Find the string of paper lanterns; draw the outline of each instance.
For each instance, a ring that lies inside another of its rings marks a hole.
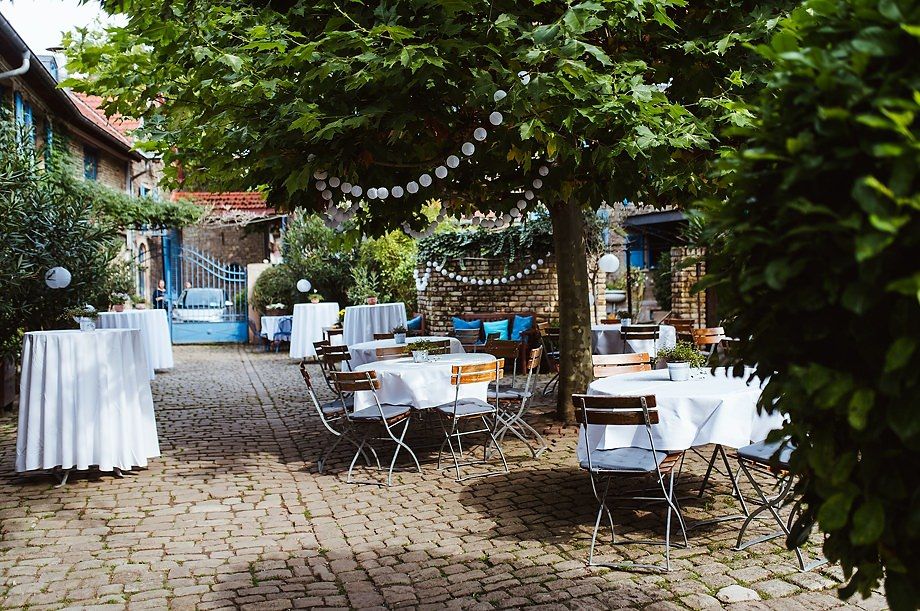
[[[489,286],[512,283],[537,272],[545,264],[545,260],[550,257],[551,253],[547,252],[543,258],[539,258],[516,273],[498,277],[479,278],[448,270],[445,263],[426,261],[424,273],[419,280],[417,272],[413,274],[416,279],[416,286],[419,291],[424,291],[427,287],[432,271],[439,273],[448,279],[473,286]]]

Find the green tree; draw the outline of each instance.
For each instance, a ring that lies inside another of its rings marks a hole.
[[[405,185],[441,164],[483,125],[489,137],[444,180],[416,195],[366,202],[356,218],[360,231],[378,236],[408,219],[418,228],[424,202],[433,196],[449,203],[452,211],[510,210],[544,163],[552,168],[539,193],[552,219],[559,278],[562,365],[558,416],[573,420],[570,393],[583,391],[591,377],[588,283],[583,209],[625,198],[674,201],[684,189],[695,190],[710,135],[706,123],[716,116],[742,123],[747,119],[724,100],[728,89],[744,85],[741,43],[770,25],[758,3],[729,1],[685,9],[683,0],[601,0],[576,3],[513,1],[485,4],[464,0],[395,1],[382,4],[321,0],[251,5],[211,0],[190,5],[163,0],[140,3],[112,0],[105,5],[128,12],[128,25],[70,41],[72,69],[90,77],[68,84],[105,95],[108,111],[145,119],[145,127],[168,162],[181,157],[184,168],[207,167],[201,178],[229,189],[267,185],[272,203],[318,210],[325,204],[311,179],[317,170],[363,187]],[[672,97],[655,84],[689,75]],[[494,110],[504,116],[496,128],[487,119]],[[499,101],[492,96],[500,89],[508,95]],[[751,24],[753,34],[736,35]]]
[[[841,594],[867,593],[883,579],[892,609],[916,609],[920,595],[920,479],[920,403],[920,188],[920,123],[920,3],[915,1],[807,0],[760,51],[772,64],[763,94],[755,100],[756,123],[739,135],[745,137],[741,150],[727,152],[720,177],[727,197],[704,205],[712,251],[705,286],[715,287],[732,336],[741,337],[735,363],[756,364],[758,375],[769,380],[761,399],[762,409],[782,411],[791,417],[784,430],[798,446],[791,459],[805,506],[789,543],[798,544],[816,523],[826,534],[824,553],[829,560],[840,563],[848,580]]]
[[[324,225],[320,218],[313,214],[296,214],[291,217],[282,243],[283,266],[289,269],[294,283],[301,278],[309,280],[315,289],[328,301],[336,301],[343,307],[348,303],[347,292],[352,283],[351,272],[358,258],[357,250],[351,237],[339,235]],[[307,302],[308,295],[295,292],[292,298],[294,302]]]

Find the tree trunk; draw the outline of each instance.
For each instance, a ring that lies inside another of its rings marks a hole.
[[[560,370],[557,397],[557,419],[570,423],[575,421],[574,407],[571,401],[572,394],[585,392],[592,378],[591,339],[591,317],[588,297],[590,290],[588,274],[584,217],[582,207],[571,201],[563,201],[549,206],[553,229],[557,270],[560,322]]]

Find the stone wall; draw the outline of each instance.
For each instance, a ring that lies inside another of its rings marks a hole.
[[[260,224],[255,228],[246,231],[243,227],[230,225],[226,226],[210,226],[206,225],[188,227],[182,230],[182,242],[183,246],[191,247],[218,259],[225,264],[235,263],[243,267],[251,263],[259,263],[268,258],[268,251],[266,231],[266,225]]]
[[[707,295],[705,291],[697,294],[692,293],[692,286],[707,272],[704,257],[705,249],[682,247],[673,247],[670,251],[672,263],[672,314],[681,318],[694,320],[698,326],[703,327],[707,326]],[[698,263],[692,263],[685,267],[681,264],[691,257],[699,259]]]
[[[558,320],[558,301],[557,278],[555,260],[551,257],[535,272],[509,284],[474,286],[453,280],[432,270],[426,289],[418,293],[419,311],[426,314],[428,332],[441,333],[452,331],[451,316],[459,314],[502,312],[535,312],[541,320]],[[522,270],[525,265],[518,263],[506,266],[505,260],[474,258],[467,258],[462,260],[455,260],[447,262],[446,269],[467,276],[485,279],[504,276]],[[593,321],[604,315],[604,274],[599,274],[595,290],[596,306],[592,312]],[[423,267],[418,269],[419,275],[425,272]]]

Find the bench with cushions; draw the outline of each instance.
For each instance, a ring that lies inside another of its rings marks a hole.
[[[534,312],[491,312],[487,313],[473,313],[456,315],[452,319],[452,329],[475,328],[474,323],[479,322],[479,343],[484,345],[488,337],[497,335],[496,339],[517,341],[521,343],[519,359],[525,359],[529,349],[537,347],[541,345],[539,332],[537,328],[537,318]]]

